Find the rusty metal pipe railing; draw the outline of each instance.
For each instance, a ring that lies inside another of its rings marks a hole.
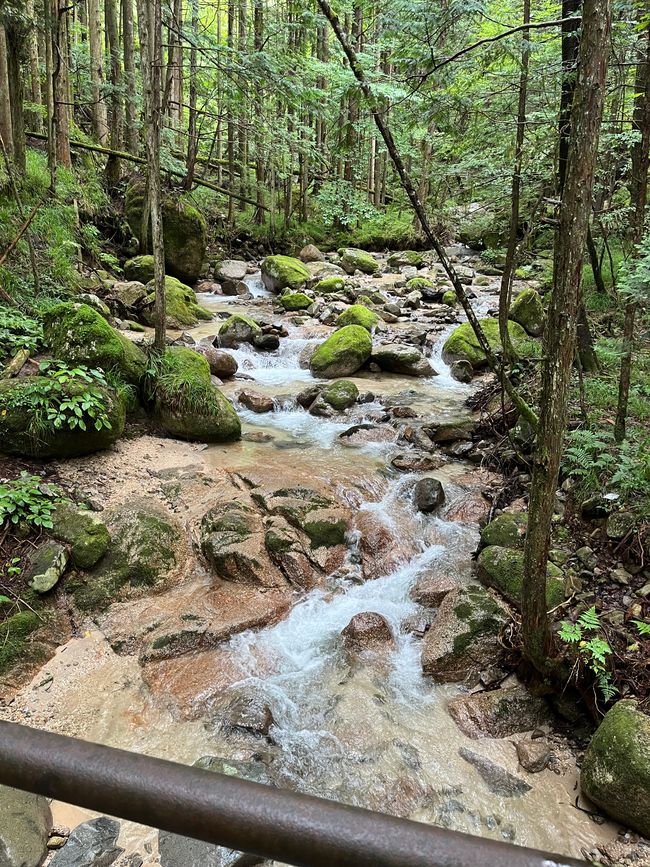
[[[494,867],[586,867],[585,863],[501,842],[484,839],[288,791],[282,790],[200,769],[0,721],[0,783],[121,818],[300,867]]]

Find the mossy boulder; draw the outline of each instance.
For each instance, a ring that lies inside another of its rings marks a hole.
[[[43,616],[33,610],[22,610],[12,615],[0,624],[0,676],[4,675],[27,656],[29,651],[29,643],[32,636],[44,623]]]
[[[135,281],[146,284],[154,279],[154,259],[152,255],[141,255],[132,258],[125,262],[124,267],[124,272],[126,281]]]
[[[504,654],[499,641],[499,634],[509,619],[507,609],[486,590],[478,585],[470,585],[448,593],[442,601],[435,622],[425,635],[422,646],[422,667],[424,672],[438,682],[462,682],[473,687],[479,680],[480,672],[499,662]]]
[[[344,543],[349,521],[333,501],[310,488],[296,487],[280,489],[268,494],[258,490],[253,492],[253,499],[272,515],[284,518],[289,524],[305,533],[308,537],[313,548],[333,546]]]
[[[540,295],[534,288],[526,288],[516,296],[510,308],[509,315],[510,320],[521,325],[528,334],[534,337],[538,337],[542,334],[545,318],[544,306]]]
[[[351,375],[361,368],[370,357],[372,352],[372,340],[367,330],[360,325],[348,325],[337,331],[316,349],[310,360],[310,370],[314,376],[326,378],[337,378]]]
[[[111,544],[105,555],[93,570],[82,577],[78,574],[74,582],[71,575],[67,580],[68,589],[73,593],[76,605],[82,610],[101,609],[117,599],[125,598],[135,589],[152,587],[164,579],[169,571],[174,568],[179,560],[180,532],[167,513],[158,503],[145,499],[136,499],[106,512],[106,521],[111,537]]]
[[[269,584],[268,563],[264,555],[264,528],[259,515],[249,504],[236,500],[217,505],[209,510],[202,518],[200,534],[200,546],[203,554],[215,574],[223,580],[258,585]]]
[[[442,304],[451,307],[455,307],[457,303],[457,296],[455,291],[451,290],[447,290],[442,297]]]
[[[526,535],[528,517],[526,512],[519,513],[504,513],[498,516],[482,529],[480,538],[483,546],[494,546],[523,549]]]
[[[262,330],[259,324],[254,320],[242,314],[234,314],[224,321],[221,326],[218,333],[219,343],[220,347],[237,348],[243,343],[253,343],[256,337],[262,335]]]
[[[63,575],[68,565],[70,557],[67,548],[52,539],[47,539],[30,553],[25,572],[31,589],[38,594],[45,594],[55,587]]]
[[[409,266],[417,268],[421,268],[423,264],[423,257],[421,253],[411,250],[407,250],[401,252],[390,254],[387,260],[388,267],[397,268],[405,266]]]
[[[87,305],[67,302],[56,305],[48,310],[44,318],[44,334],[45,342],[54,357],[71,362],[110,371],[116,371],[126,382],[138,385],[148,365],[146,357],[140,348],[110,325],[99,313]]]
[[[331,276],[319,280],[314,286],[312,291],[317,295],[327,295],[340,293],[345,290],[346,282],[343,277],[335,276]]]
[[[368,252],[355,248],[342,248],[338,250],[341,266],[347,274],[354,274],[357,270],[363,273],[372,275],[379,270],[379,264],[375,258]]]
[[[406,292],[409,293],[416,291],[423,292],[430,291],[435,289],[435,285],[431,279],[423,277],[413,277],[407,281],[405,288]]]
[[[379,320],[378,315],[362,304],[354,304],[349,307],[337,317],[336,323],[339,328],[350,325],[355,325],[360,326],[371,332],[376,326]]]
[[[233,406],[216,386],[212,385],[209,363],[203,355],[185,347],[174,347],[165,352],[154,387],[154,411],[166,432],[177,438],[202,442],[226,442],[239,439],[241,435],[241,422]]]
[[[376,364],[384,371],[409,376],[421,376],[426,377],[436,375],[435,370],[419,349],[401,344],[380,345],[374,349],[371,359]]]
[[[194,284],[199,278],[206,250],[207,238],[207,225],[204,217],[186,196],[169,195],[163,197],[162,210],[165,257],[165,270],[169,274],[188,284]],[[138,240],[141,236],[145,189],[144,182],[136,181],[127,187],[125,199],[125,215],[132,233]],[[151,252],[150,240],[146,252]]]
[[[607,712],[591,741],[585,755],[581,770],[581,787],[584,794],[610,816],[646,837],[650,837],[650,718],[638,710],[637,702],[630,700],[621,700]]]
[[[8,454],[40,458],[67,458],[91,453],[105,449],[112,445],[123,433],[126,413],[124,401],[113,389],[98,384],[92,385],[102,400],[110,426],[104,426],[98,431],[90,418],[84,419],[86,429],[65,427],[55,428],[44,415],[42,405],[35,405],[33,397],[35,389],[41,395],[51,393],[50,405],[54,407],[67,398],[80,397],[89,388],[87,383],[74,379],[64,384],[60,384],[55,392],[50,392],[52,384],[47,377],[28,376],[0,382],[0,450]]]
[[[166,324],[168,328],[179,329],[196,326],[200,320],[211,321],[213,317],[211,312],[197,303],[195,291],[174,277],[165,276],[166,313]],[[143,312],[143,317],[146,323],[152,326],[155,324],[155,286],[154,281],[150,281],[147,285],[146,307]]]
[[[52,515],[53,528],[49,531],[53,537],[68,544],[70,548],[71,563],[81,569],[88,569],[94,566],[104,555],[107,551],[110,543],[110,535],[104,522],[93,512],[86,509],[82,509],[71,503],[62,503],[57,506]]]
[[[523,552],[518,550],[491,544],[480,552],[477,563],[479,575],[482,581],[497,590],[510,602],[517,607],[521,608],[521,597],[523,582]],[[549,560],[547,567],[547,585],[546,598],[548,610],[554,608],[565,600],[565,590],[562,572]]]
[[[288,293],[282,296],[279,302],[286,311],[293,311],[306,310],[314,303],[312,298],[301,292],[294,293]]]
[[[450,364],[457,360],[465,360],[472,364],[473,370],[480,370],[488,364],[484,351],[480,346],[470,323],[466,322],[456,328],[444,343],[442,354],[443,360]],[[510,321],[508,325],[508,331],[516,358],[524,358],[534,356],[539,350],[538,344],[527,335],[520,324]],[[494,352],[501,352],[501,345],[499,335],[499,325],[497,319],[480,319],[480,323],[489,345]]]
[[[352,382],[348,380],[338,380],[324,387],[321,392],[321,396],[324,401],[335,410],[340,411],[347,409],[357,401],[359,395],[359,391],[356,385]]]
[[[300,260],[289,256],[279,255],[273,255],[265,258],[260,265],[262,281],[266,288],[273,292],[279,292],[284,289],[299,290],[311,276],[310,272]]]

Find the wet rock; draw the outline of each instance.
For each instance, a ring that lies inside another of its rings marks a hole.
[[[324,254],[313,244],[308,244],[303,247],[299,254],[299,259],[304,263],[319,262],[323,262],[325,258]]]
[[[330,547],[344,543],[348,525],[347,515],[333,501],[311,489],[303,487],[295,487],[276,490],[268,495],[258,489],[252,493],[253,499],[261,505],[272,515],[281,515],[293,526],[303,531],[310,538],[312,548]]]
[[[120,824],[116,820],[103,816],[80,825],[72,831],[65,846],[56,852],[50,863],[50,867],[108,867],[114,863],[124,850],[116,844],[120,831]]]
[[[26,571],[30,588],[40,595],[46,593],[54,588],[66,570],[69,560],[69,554],[66,548],[53,540],[47,540],[39,545],[30,555]]]
[[[334,410],[324,399],[322,395],[319,395],[316,399],[310,406],[308,410],[311,415],[323,418],[333,418],[335,414]]]
[[[108,549],[110,542],[110,535],[106,526],[100,518],[93,512],[79,508],[70,503],[62,503],[57,506],[52,515],[53,526],[50,532],[53,537],[70,545],[70,558],[73,565],[83,569],[92,568],[104,555]]]
[[[445,463],[445,459],[441,456],[428,454],[416,451],[411,451],[396,455],[391,459],[391,463],[394,468],[403,471],[429,471],[438,469]]]
[[[338,411],[342,411],[355,404],[359,396],[359,392],[357,387],[353,382],[346,380],[339,380],[324,387],[321,393],[322,398],[329,406]]]
[[[463,359],[460,359],[453,362],[450,367],[451,376],[456,380],[462,383],[468,383],[472,380],[474,371],[470,362]]]
[[[593,737],[586,752],[581,770],[581,788],[585,795],[612,817],[650,838],[650,718],[638,710],[637,702],[630,700],[621,700],[608,711]]]
[[[299,290],[311,276],[309,271],[301,261],[292,257],[281,255],[273,255],[265,258],[260,264],[262,282],[266,288],[273,292],[279,292],[284,289]]]
[[[400,344],[379,345],[374,349],[371,358],[382,370],[408,376],[421,377],[427,377],[437,375],[430,363],[418,349]]]
[[[347,626],[342,631],[343,642],[346,649],[351,652],[356,653],[367,651],[375,651],[392,647],[394,639],[389,625],[383,616],[374,612],[363,612],[354,616]]]
[[[241,260],[224,260],[216,266],[214,274],[216,280],[223,282],[226,281],[235,281],[233,282],[243,281],[248,272],[248,266],[246,262]]]
[[[336,378],[351,375],[361,368],[368,360],[372,352],[372,338],[366,329],[358,325],[348,325],[337,331],[318,347],[311,357],[309,364],[312,374],[319,377],[330,378]]]
[[[446,576],[440,576],[432,575],[419,579],[410,592],[410,597],[416,602],[424,607],[433,608],[438,608],[448,594],[458,589],[458,585],[453,578]]]
[[[472,419],[462,418],[434,425],[429,425],[425,429],[432,442],[439,444],[446,443],[455,442],[459,440],[471,440],[476,424]]]
[[[255,337],[262,334],[262,330],[259,324],[255,320],[241,314],[234,314],[224,321],[220,327],[217,339],[219,347],[233,348],[237,348],[243,343],[252,343]]]
[[[422,666],[424,672],[438,682],[462,682],[473,687],[479,680],[480,672],[491,665],[497,664],[503,656],[503,649],[498,639],[500,632],[509,619],[507,609],[485,590],[474,584],[449,593],[442,602],[435,622],[424,638],[422,649]]]
[[[222,379],[232,378],[237,372],[238,368],[238,364],[235,358],[228,353],[209,344],[200,343],[193,348],[207,359],[210,369],[210,373]]]
[[[523,769],[531,773],[538,773],[544,770],[548,765],[551,759],[552,754],[547,742],[541,739],[519,741],[516,746],[519,763]]]
[[[477,562],[477,569],[479,576],[484,583],[496,589],[510,602],[517,607],[521,607],[521,597],[523,582],[523,552],[508,548],[493,545],[483,549],[480,553]],[[563,574],[550,560],[547,566],[547,590],[546,597],[548,609],[554,608],[565,600],[565,590]]]
[[[273,333],[257,333],[253,335],[252,343],[255,348],[261,351],[273,351],[279,348],[280,342],[279,334]]]
[[[274,400],[268,396],[252,390],[243,390],[238,397],[238,401],[243,405],[252,411],[259,414],[271,412],[274,410]]]
[[[459,755],[475,768],[492,793],[504,797],[519,797],[533,788],[524,780],[514,775],[490,759],[462,746],[459,750]]]
[[[445,493],[442,484],[439,480],[432,477],[426,477],[417,482],[414,489],[414,494],[415,504],[418,510],[425,513],[430,513],[435,511],[441,507],[445,501]]]
[[[284,518],[276,515],[265,518],[265,547],[273,563],[277,565],[290,583],[304,589],[311,589],[316,583],[320,571],[317,564],[313,561],[304,545],[301,533]]]
[[[39,867],[42,863],[47,850],[47,842],[52,823],[52,818],[48,801],[45,797],[32,794],[4,786],[0,786],[0,863],[6,867]]]
[[[264,550],[264,527],[260,516],[249,504],[237,500],[233,500],[210,509],[202,518],[200,534],[200,546],[203,554],[217,576],[224,580],[264,586],[275,586],[279,583],[278,576],[272,574]]]
[[[321,390],[319,386],[310,386],[298,393],[296,397],[296,401],[301,408],[307,409],[316,399],[319,395]]]
[[[514,687],[482,692],[453,699],[448,705],[449,714],[463,733],[474,739],[489,737],[504,738],[520,732],[532,731],[549,720],[549,708],[544,700],[518,685]]]
[[[496,545],[511,548],[523,548],[526,534],[528,517],[526,512],[514,513],[506,512],[494,518],[481,532],[481,544],[485,546]]]
[[[258,736],[267,736],[274,721],[271,709],[261,696],[252,693],[248,694],[244,693],[233,699],[225,709],[222,720],[222,726],[225,731],[243,731]]]

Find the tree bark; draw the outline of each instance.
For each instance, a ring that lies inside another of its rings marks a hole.
[[[134,41],[133,0],[122,0],[122,31],[125,83],[125,144],[128,151],[134,154],[140,153],[137,123],[136,82]]]
[[[122,75],[120,52],[118,17],[116,4],[119,0],[105,0],[105,11],[106,33],[110,56],[110,78],[112,89],[110,100],[111,107],[110,120],[110,135],[109,139],[111,150],[120,150],[122,146],[123,113],[121,93]],[[119,158],[109,155],[105,171],[108,188],[115,188],[120,182],[121,170]]]
[[[108,140],[108,131],[107,109],[105,100],[104,89],[103,36],[101,18],[101,9],[99,0],[87,0],[88,6],[88,36],[90,56],[90,71],[92,103],[91,107],[92,129],[96,140],[103,144]]]
[[[547,671],[551,640],[546,601],[546,575],[551,526],[567,413],[568,396],[574,356],[583,260],[590,215],[609,48],[610,18],[609,0],[585,0],[577,76],[571,120],[571,137],[566,168],[564,196],[561,207],[553,292],[545,331],[539,428],[533,462],[533,475],[529,502],[528,527],[524,553],[524,574],[522,594],[522,632],[525,656],[539,672]]]
[[[13,140],[12,119],[7,59],[6,35],[4,26],[0,23],[0,135],[5,143],[5,146],[10,157],[13,157]]]
[[[38,31],[34,0],[26,0],[26,11],[31,23],[30,30],[28,34],[28,55],[30,75],[30,98],[35,107],[42,107],[42,96],[38,39]],[[29,128],[40,132],[43,128],[41,113],[35,109],[27,114],[26,121]]]

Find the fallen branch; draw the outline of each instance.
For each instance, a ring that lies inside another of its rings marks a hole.
[[[2,266],[23,236],[28,230],[39,209],[43,204],[46,198],[42,198],[33,209],[21,227],[17,235],[11,243],[9,247],[1,257],[0,255],[0,266]],[[1,290],[4,298],[4,290]],[[11,303],[14,303],[12,299]]]
[[[0,373],[0,380],[4,380],[12,378],[18,375],[29,359],[30,353],[28,349],[22,349],[17,352]]]

